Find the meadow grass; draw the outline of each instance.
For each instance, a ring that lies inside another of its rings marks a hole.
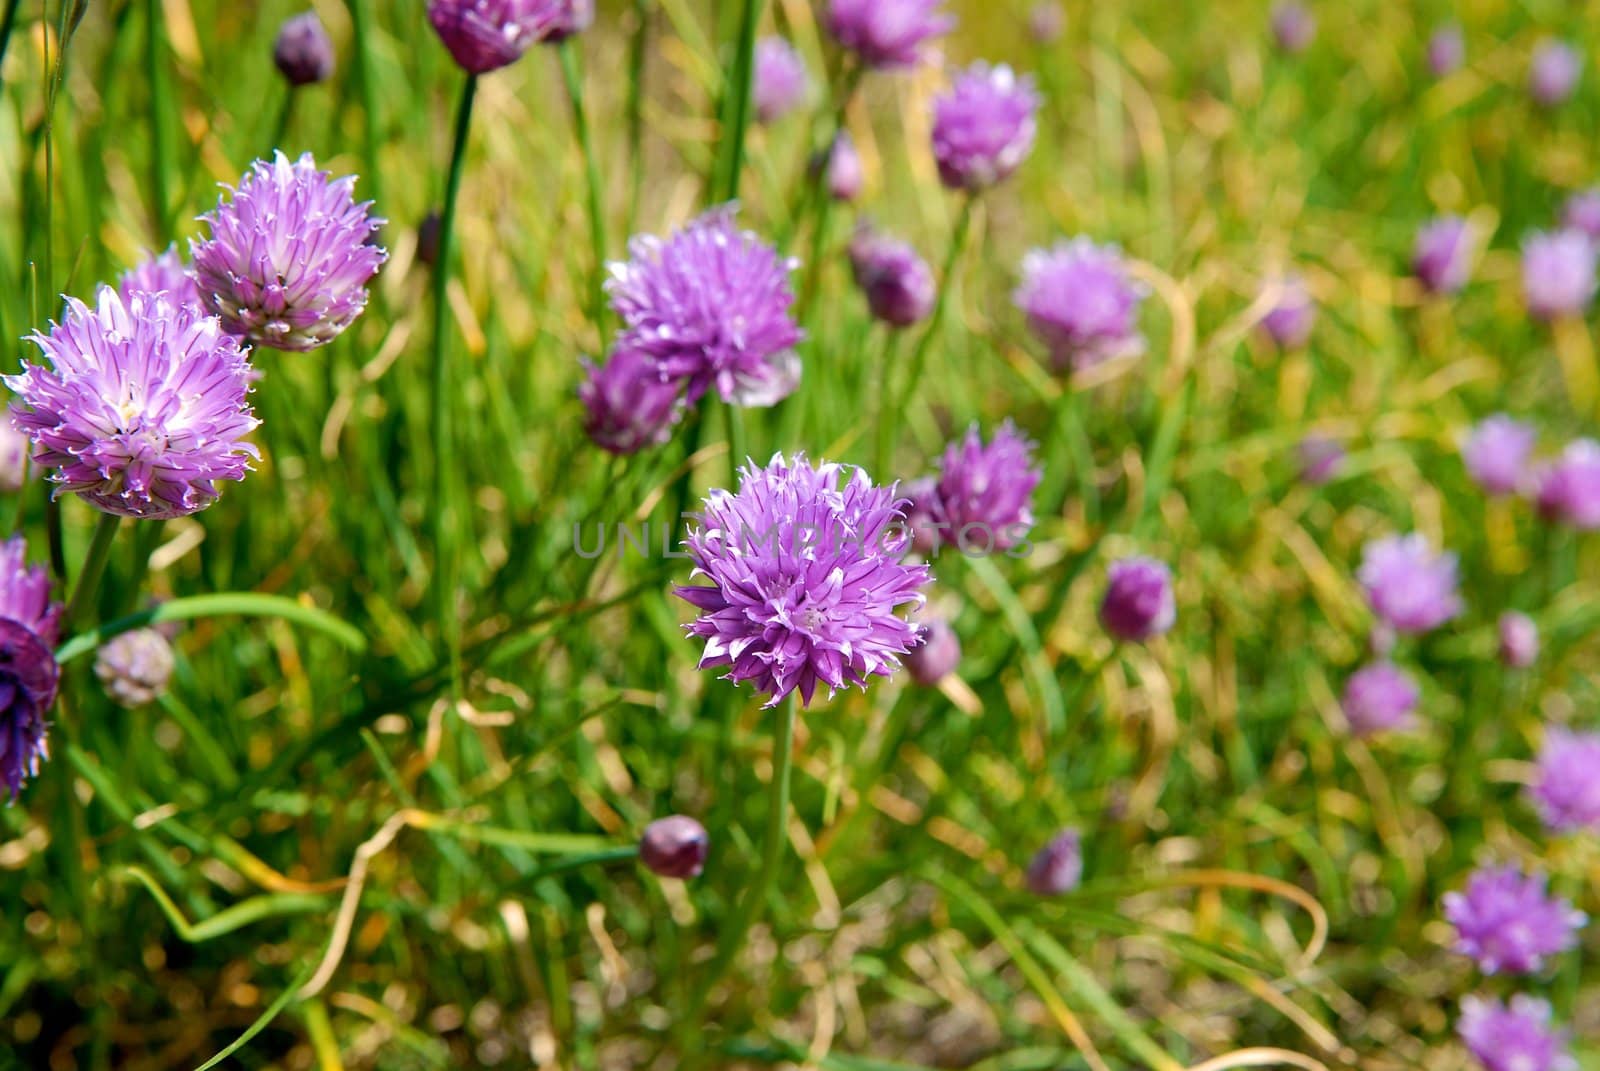
[[[1462,430],[1498,409],[1536,419],[1548,447],[1597,429],[1590,325],[1550,332],[1523,312],[1516,248],[1596,175],[1597,71],[1562,109],[1538,110],[1524,92],[1528,51],[1546,33],[1593,41],[1593,13],[1556,2],[1323,5],[1317,41],[1299,58],[1273,51],[1261,2],[1153,0],[1071,5],[1060,41],[1032,39],[1024,4],[959,3],[948,58],[1005,61],[1034,73],[1046,101],[1032,158],[971,208],[940,187],[926,143],[941,68],[867,76],[844,116],[867,174],[862,201],[795,221],[807,159],[834,105],[754,128],[735,151],[716,120],[746,5],[675,0],[602,3],[594,30],[479,80],[465,152],[443,336],[452,374],[434,381],[432,274],[418,259],[417,224],[442,201],[462,78],[414,2],[314,2],[339,48],[334,80],[290,94],[271,64],[272,36],[295,2],[99,1],[8,6],[0,134],[0,327],[11,372],[60,305],[178,239],[258,155],[307,151],[377,204],[390,254],[364,317],[315,354],[257,352],[258,470],[196,518],[123,526],[85,623],[110,623],[165,599],[183,621],[170,694],[130,712],[104,698],[85,657],[66,661],[48,764],[0,823],[0,1068],[194,1068],[229,1049],[224,1066],[304,1068],[743,1067],[1063,1069],[1468,1068],[1451,1030],[1460,995],[1483,988],[1440,918],[1438,900],[1485,857],[1537,862],[1581,909],[1600,911],[1594,837],[1548,838],[1521,794],[1544,723],[1592,726],[1600,688],[1600,543],[1478,492],[1457,456]],[[742,951],[709,992],[710,960],[761,860],[777,715],[696,664],[672,590],[689,567],[660,553],[660,530],[728,476],[733,457],[787,451],[877,467],[881,362],[909,360],[919,336],[896,339],[869,318],[842,253],[855,219],[871,217],[946,266],[944,307],[876,478],[916,478],[966,425],[1012,419],[1037,440],[1045,472],[1028,556],[938,559],[929,599],[963,638],[960,673],[931,689],[900,676],[802,713],[777,880]],[[586,441],[574,388],[615,327],[595,301],[599,257],[622,258],[628,234],[667,232],[731,189],[736,175],[744,223],[801,258],[804,384],[788,401],[730,423],[708,402],[661,449],[614,459]],[[1346,738],[1337,698],[1373,623],[1353,574],[1368,539],[1411,530],[1460,555],[1466,614],[1403,651],[1424,685],[1420,731],[1363,742]],[[1081,233],[1122,245],[1147,287],[1148,354],[1068,379],[1049,372],[1010,299],[1024,251]],[[1156,643],[1115,648],[1094,620],[1108,561],[1132,552],[1171,563],[1179,625]],[[1443,211],[1467,215],[1490,237],[1471,284],[1454,300],[1426,299],[1406,269],[1415,228]],[[33,550],[77,575],[96,524],[92,510],[35,482],[9,502]],[[702,878],[663,882],[632,861],[644,824],[670,812],[699,817],[713,842]],[[1586,1068],[1600,1067],[1592,936],[1541,984]],[[1291,265],[1305,274],[1320,310],[1310,346],[1281,354],[1257,332],[1263,280]],[[1032,852],[1066,824],[1084,830],[1085,882],[1073,896],[1041,901],[1022,882]],[[809,2],[775,0],[756,28],[792,38],[818,80],[846,78]],[[1545,651],[1531,671],[1495,663],[1495,618],[1508,607],[1538,619]],[[1437,81],[1422,66],[1427,32],[1452,11],[1467,29],[1468,66]],[[1321,488],[1298,481],[1294,445],[1315,430],[1350,448],[1342,474]],[[656,552],[617,554],[614,526],[647,522]],[[574,525],[613,533],[601,557],[575,553]],[[586,120],[590,159],[575,134],[573,88]],[[453,451],[435,450],[438,420],[454,427]]]

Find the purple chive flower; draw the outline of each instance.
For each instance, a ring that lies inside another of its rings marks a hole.
[[[1537,660],[1540,648],[1538,625],[1528,615],[1515,611],[1506,611],[1500,617],[1497,624],[1498,640],[1497,653],[1500,661],[1506,666],[1519,669],[1529,667]]]
[[[1460,290],[1469,280],[1472,268],[1473,244],[1471,232],[1465,220],[1456,216],[1446,216],[1433,221],[1422,228],[1417,235],[1412,262],[1413,271],[1426,290],[1435,294],[1453,293]]]
[[[192,273],[181,259],[174,244],[161,253],[149,255],[137,265],[124,273],[118,280],[118,290],[126,303],[135,293],[167,293],[175,303],[202,306],[201,296]]]
[[[854,202],[860,195],[864,182],[862,163],[858,152],[848,131],[841,130],[827,155],[825,176],[830,197],[839,202]]]
[[[914,67],[922,61],[929,41],[950,32],[956,20],[942,11],[944,0],[830,0],[827,16],[827,28],[841,46],[855,53],[868,68],[888,70]]]
[[[1310,434],[1301,440],[1297,447],[1300,480],[1310,485],[1317,486],[1325,484],[1335,478],[1344,465],[1346,454],[1344,446],[1336,440],[1320,434]]]
[[[1473,1055],[1487,1071],[1577,1071],[1578,1066],[1567,1051],[1567,1033],[1552,1027],[1552,1010],[1548,1002],[1522,994],[1512,996],[1508,1006],[1497,999],[1468,995],[1461,998],[1461,1012],[1456,1031]]]
[[[1301,276],[1291,273],[1268,285],[1276,288],[1277,295],[1275,303],[1261,321],[1261,327],[1279,348],[1287,350],[1300,348],[1308,341],[1314,324],[1316,311],[1315,303]]]
[[[52,651],[59,637],[61,606],[50,601],[50,580],[44,568],[26,566],[26,546],[19,536],[0,544],[0,782],[14,801],[26,780],[37,773],[40,762],[48,756],[46,715],[54,700],[59,679],[59,669]]]
[[[1030,36],[1035,42],[1045,45],[1052,44],[1059,40],[1066,28],[1066,15],[1061,5],[1053,0],[1041,0],[1030,9],[1028,19],[1028,28]]]
[[[1175,623],[1176,606],[1170,569],[1165,563],[1148,557],[1134,556],[1113,562],[1109,567],[1107,587],[1099,611],[1099,618],[1104,628],[1118,641],[1141,642],[1169,631]]]
[[[937,284],[930,268],[910,245],[863,224],[858,228],[849,248],[849,256],[855,281],[862,291],[873,317],[896,328],[908,327],[926,318],[931,312],[937,298]]]
[[[1577,932],[1588,920],[1567,901],[1547,894],[1545,875],[1538,873],[1526,875],[1516,866],[1484,867],[1473,873],[1462,891],[1446,893],[1442,899],[1445,918],[1458,931],[1454,951],[1473,959],[1485,974],[1507,973],[1522,974],[1540,970],[1546,960],[1575,946]]]
[[[1309,9],[1297,0],[1281,0],[1271,10],[1270,23],[1274,40],[1280,50],[1289,54],[1299,54],[1309,47],[1316,35],[1316,18]]]
[[[24,364],[22,373],[4,378],[22,403],[12,410],[14,423],[34,441],[34,462],[53,470],[58,493],[77,493],[101,511],[124,516],[166,519],[198,512],[217,500],[216,480],[242,480],[258,451],[243,438],[257,426],[246,398],[254,373],[236,339],[223,332],[217,320],[196,307],[176,304],[165,294],[137,294],[126,302],[110,287],[101,286],[95,308],[69,298],[65,318],[47,334],[30,336],[48,362],[48,367]]]
[[[1411,676],[1390,662],[1378,661],[1359,669],[1347,680],[1341,699],[1341,707],[1354,736],[1364,737],[1387,731],[1409,729],[1414,723],[1413,713],[1420,698],[1420,690]]]
[[[1427,43],[1427,64],[1434,77],[1443,77],[1459,69],[1465,61],[1465,40],[1461,27],[1455,23],[1445,23],[1434,30]]]
[[[13,425],[8,412],[4,412],[8,407],[0,407],[0,493],[16,493],[27,483],[32,445],[31,439]]]
[[[1042,479],[1043,469],[1033,461],[1034,444],[1019,433],[1009,419],[998,428],[986,446],[975,423],[963,438],[948,445],[942,459],[940,474],[933,488],[931,510],[941,542],[955,543],[963,554],[982,554],[1008,550],[1024,542],[1035,521],[1030,505],[1031,494]]]
[[[585,28],[592,19],[592,0],[429,0],[428,17],[435,31],[458,65],[471,74],[483,74],[512,64],[535,44],[559,39]]]
[[[290,85],[296,87],[322,82],[331,77],[335,67],[334,47],[320,19],[314,11],[308,11],[284,21],[274,45],[274,63]]]
[[[1467,469],[1473,480],[1489,494],[1499,496],[1514,494],[1525,488],[1529,475],[1528,464],[1536,444],[1537,432],[1533,427],[1499,413],[1478,423],[1462,446],[1462,455]]]
[[[1421,534],[1380,538],[1367,545],[1357,577],[1376,616],[1400,633],[1423,633],[1438,627],[1458,615],[1464,609],[1458,594],[1458,566],[1455,554],[1435,552]]]
[[[1565,229],[1580,232],[1586,236],[1593,242],[1600,242],[1600,186],[1572,194],[1567,200],[1563,209],[1562,224]]]
[[[782,257],[756,234],[736,229],[734,205],[710,210],[668,237],[637,236],[629,244],[630,261],[612,264],[607,286],[612,305],[624,324],[618,348],[633,348],[656,363],[662,377],[686,384],[687,402],[692,406],[713,386],[724,401],[743,406],[769,406],[786,397],[798,384],[801,369],[793,348],[803,338],[790,313],[794,298],[789,279],[798,262]]]
[[[917,645],[910,650],[904,658],[905,664],[913,679],[920,685],[933,686],[956,669],[961,659],[961,647],[959,638],[945,619],[936,617],[923,624],[919,631]]]
[[[1069,827],[1062,830],[1035,854],[1026,871],[1026,883],[1029,890],[1038,896],[1057,896],[1071,892],[1079,887],[1082,878],[1083,864],[1080,832],[1075,828]]]
[[[1596,289],[1596,244],[1582,232],[1573,230],[1533,233],[1524,241],[1522,253],[1523,290],[1526,304],[1531,315],[1542,320],[1581,314],[1593,300]]]
[[[673,815],[652,821],[646,828],[639,842],[639,859],[644,866],[658,876],[683,879],[697,877],[703,870],[709,849],[709,837],[703,825],[695,819],[682,815]]]
[[[1536,501],[1540,514],[1547,519],[1585,531],[1600,530],[1600,442],[1585,438],[1570,442],[1557,459],[1544,465],[1534,477]]]
[[[679,386],[661,378],[655,362],[631,349],[623,348],[614,352],[603,366],[586,365],[588,375],[577,392],[588,413],[584,429],[595,444],[614,454],[627,455],[667,442],[682,410]]]
[[[1011,175],[1031,153],[1037,129],[1035,116],[1040,100],[1030,77],[1019,77],[1007,66],[978,62],[957,75],[951,89],[933,102],[932,146],[941,179],[948,188],[976,192],[999,183]]]
[[[1529,91],[1536,102],[1543,107],[1552,108],[1563,103],[1572,95],[1581,77],[1582,65],[1582,54],[1568,42],[1548,38],[1538,44],[1531,58],[1529,72]]]
[[[752,93],[757,118],[764,123],[770,123],[787,114],[803,103],[810,90],[810,80],[804,61],[793,45],[782,37],[771,36],[760,39],[755,48],[754,84]]]
[[[730,666],[726,680],[752,682],[771,707],[796,690],[808,706],[819,682],[832,691],[891,674],[918,639],[918,628],[896,614],[901,606],[920,607],[924,600],[918,589],[930,579],[925,565],[901,563],[906,541],[902,500],[894,487],[875,487],[860,468],[844,484],[837,464],[811,465],[802,454],[789,461],[780,453],[764,468],[745,466],[737,493],[717,490],[707,499],[700,523],[684,542],[695,564],[692,576],[708,579],[712,586],[680,586],[675,592],[702,612],[687,632],[707,640],[700,667]]]
[[[1551,725],[1547,730],[1537,761],[1537,773],[1528,793],[1546,827],[1555,832],[1587,831],[1600,832],[1600,778],[1594,775],[1600,768],[1600,733],[1572,731]]]
[[[1012,299],[1024,314],[1031,329],[1049,349],[1055,369],[1083,370],[1114,358],[1139,355],[1146,347],[1138,326],[1138,308],[1148,290],[1129,276],[1121,254],[1114,245],[1101,246],[1082,236],[1027,253],[1022,262],[1022,279]]]
[[[164,694],[175,666],[175,655],[169,640],[156,628],[130,630],[115,637],[98,649],[94,672],[113,701],[125,708],[132,709],[151,703]]]
[[[366,285],[388,257],[385,250],[366,241],[384,221],[370,216],[370,204],[353,200],[354,175],[334,180],[306,153],[292,164],[280,151],[271,163],[258,159],[236,189],[211,212],[201,217],[211,232],[210,239],[190,242],[191,259],[203,300],[228,331],[265,347],[304,353],[334,340],[363,312],[368,296]]]

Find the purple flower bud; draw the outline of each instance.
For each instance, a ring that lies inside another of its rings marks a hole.
[[[1041,0],[1030,9],[1028,20],[1029,33],[1033,41],[1042,45],[1052,44],[1060,39],[1066,29],[1066,15],[1061,5],[1053,0]]]
[[[276,40],[274,48],[274,62],[291,86],[299,87],[324,81],[332,76],[335,66],[334,47],[320,19],[314,11],[308,11],[284,21]]]
[[[484,74],[513,63],[535,44],[559,40],[586,27],[592,19],[593,9],[592,0],[429,0],[428,14],[431,25],[460,67],[471,74]]]
[[[1007,66],[992,66],[980,61],[957,75],[950,90],[935,99],[932,130],[933,151],[941,179],[948,188],[976,192],[999,183],[1014,173],[1032,151],[1037,128],[1035,116],[1040,100],[1030,77],[1019,77]]]
[[[1600,442],[1590,439],[1578,439],[1568,444],[1558,459],[1543,466],[1534,478],[1537,507],[1544,518],[1586,531],[1600,529]]]
[[[1529,313],[1539,319],[1548,320],[1582,313],[1592,301],[1596,290],[1596,245],[1582,231],[1562,230],[1551,233],[1534,233],[1524,241],[1522,255],[1523,290]]]
[[[1281,0],[1272,7],[1270,19],[1273,36],[1278,48],[1287,54],[1299,54],[1309,47],[1316,35],[1316,20],[1309,8],[1296,0]]]
[[[922,625],[919,631],[919,643],[909,651],[904,660],[912,678],[920,685],[933,686],[956,669],[961,659],[961,646],[958,636],[943,618],[933,618]]]
[[[440,243],[442,222],[439,213],[431,209],[418,226],[417,233],[417,260],[428,267],[436,267]]]
[[[1427,44],[1427,61],[1430,70],[1435,77],[1443,77],[1459,69],[1465,61],[1465,42],[1462,28],[1457,23],[1446,23],[1436,28]]]
[[[175,663],[173,648],[165,636],[154,628],[145,628],[122,633],[104,644],[97,653],[94,670],[108,694],[118,705],[131,709],[145,705],[165,694]]]
[[[30,438],[15,427],[8,411],[0,413],[0,493],[15,493],[25,485],[28,479],[32,443]]]
[[[143,261],[123,274],[118,281],[118,291],[126,303],[136,293],[166,293],[174,304],[191,304],[201,308],[202,299],[193,274],[183,262],[173,244],[161,253],[147,256]]]
[[[931,312],[937,297],[937,284],[929,267],[910,245],[864,225],[858,228],[849,248],[849,253],[854,279],[863,292],[872,316],[893,327],[908,327],[926,318]]]
[[[1544,742],[1537,759],[1537,772],[1528,794],[1546,827],[1555,832],[1589,831],[1600,832],[1600,778],[1594,774],[1600,769],[1600,732],[1577,733],[1560,727],[1552,726],[1546,729]]]
[[[587,410],[585,430],[595,444],[614,454],[627,455],[667,442],[682,412],[681,393],[678,385],[662,379],[655,363],[631,349],[621,348],[601,367],[585,363],[588,374],[578,391],[580,400]]]
[[[1029,890],[1038,896],[1058,896],[1074,891],[1081,883],[1083,868],[1080,832],[1075,828],[1069,827],[1062,830],[1034,855],[1026,871],[1026,882]]]
[[[1477,424],[1463,444],[1462,453],[1467,470],[1475,482],[1491,495],[1502,496],[1520,492],[1526,487],[1529,477],[1529,461],[1536,444],[1537,432],[1533,427],[1499,413]]]
[[[687,879],[699,876],[703,869],[709,849],[709,837],[703,825],[695,819],[682,815],[673,815],[652,821],[646,828],[639,842],[639,859],[645,867],[660,877]]]
[[[854,202],[860,195],[864,180],[861,160],[849,132],[841,130],[828,153],[826,161],[826,178],[829,194],[836,202]]]
[[[1138,325],[1138,308],[1148,290],[1130,278],[1119,249],[1111,245],[1100,246],[1081,236],[1046,250],[1033,250],[1023,258],[1021,283],[1012,297],[1015,304],[1024,313],[1031,329],[1049,349],[1057,371],[1069,368],[1080,371],[1114,358],[1140,355],[1146,346]]]
[[[1520,669],[1529,667],[1537,660],[1540,648],[1540,640],[1537,624],[1527,615],[1513,610],[1502,613],[1498,621],[1498,656],[1501,662],[1508,667]]]
[[[1300,275],[1291,273],[1270,284],[1277,292],[1276,302],[1261,320],[1261,327],[1279,348],[1287,350],[1300,348],[1309,340],[1315,319],[1316,310],[1314,301]]]
[[[810,90],[810,79],[803,60],[792,44],[781,37],[770,36],[760,39],[755,48],[754,84],[752,92],[757,118],[764,123],[771,123],[802,104]]]
[[[1446,216],[1427,224],[1418,232],[1412,263],[1414,273],[1425,288],[1435,294],[1453,293],[1460,290],[1470,278],[1472,267],[1473,245],[1471,232],[1465,220],[1455,216]]]
[[[1302,439],[1298,445],[1297,452],[1300,468],[1300,479],[1309,485],[1320,486],[1335,478],[1344,465],[1346,452],[1342,444],[1336,440],[1320,434],[1311,434]]]
[[[1341,700],[1341,707],[1354,736],[1363,737],[1386,731],[1409,729],[1414,723],[1413,713],[1420,698],[1420,692],[1412,677],[1388,661],[1378,661],[1357,671],[1347,680]]]
[[[1572,194],[1566,201],[1563,211],[1562,222],[1565,229],[1577,231],[1587,236],[1592,242],[1600,243],[1600,186]]]
[[[20,536],[0,544],[0,782],[14,801],[24,781],[37,773],[39,763],[48,756],[46,715],[55,698],[60,672],[51,649],[58,640],[61,606],[50,601],[50,579],[44,568],[26,566],[26,545]]]
[[[1458,594],[1458,566],[1455,554],[1435,553],[1421,534],[1380,538],[1367,545],[1357,576],[1374,613],[1400,633],[1424,633],[1438,627],[1461,613],[1463,606]]]
[[[1570,44],[1562,40],[1546,39],[1536,47],[1531,59],[1529,71],[1529,90],[1535,101],[1546,108],[1552,108],[1565,102],[1576,89],[1582,70],[1582,55]]]
[[[944,0],[830,0],[827,17],[827,28],[841,46],[857,54],[868,67],[882,70],[914,67],[921,62],[931,40],[950,32],[956,21],[941,10]]]
[[[272,162],[257,160],[228,199],[202,217],[212,236],[204,241],[191,240],[191,258],[203,300],[228,331],[265,347],[304,353],[333,341],[363,312],[368,299],[367,285],[388,256],[384,250],[365,241],[382,220],[371,217],[369,204],[353,200],[354,175],[334,180],[306,153],[293,163],[278,152]]]
[[[1498,999],[1469,995],[1462,998],[1457,1033],[1486,1071],[1577,1071],[1578,1066],[1567,1051],[1567,1034],[1552,1027],[1552,1010],[1548,1002],[1521,993],[1511,997],[1508,1006]]]
[[[1567,901],[1547,894],[1544,874],[1525,875],[1516,865],[1475,870],[1463,891],[1446,893],[1442,899],[1445,917],[1458,933],[1453,950],[1474,960],[1486,975],[1507,972],[1520,975],[1541,969],[1547,957],[1557,955],[1575,946],[1577,932],[1588,920]]]
[[[1042,479],[1043,471],[1033,460],[1034,443],[1019,434],[1009,419],[998,428],[989,444],[984,444],[977,424],[970,426],[965,436],[947,446],[931,499],[928,503],[941,542],[954,545],[965,555],[982,555],[1011,549],[1025,540],[1035,520],[1030,507],[1031,494]]]
[[[1165,563],[1146,557],[1130,557],[1112,563],[1108,570],[1108,584],[1099,612],[1100,622],[1112,636],[1121,641],[1140,642],[1169,631],[1176,621],[1176,607],[1170,570]]]

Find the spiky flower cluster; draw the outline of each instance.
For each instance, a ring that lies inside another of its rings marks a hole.
[[[27,567],[25,542],[18,536],[0,544],[0,782],[14,801],[26,780],[36,774],[41,761],[48,756],[46,715],[55,698],[60,673],[52,650],[58,639],[61,606],[50,601],[50,579],[42,567]]]
[[[1034,523],[1030,497],[1044,475],[1042,468],[1033,461],[1034,442],[1021,435],[1011,421],[1005,421],[986,445],[977,424],[971,425],[963,437],[947,445],[936,480],[916,482],[908,491],[912,502],[910,520],[920,551],[955,544],[964,553],[983,554],[1008,550],[1023,542]]]
[[[932,40],[949,32],[955,26],[955,19],[942,11],[944,0],[830,0],[827,21],[828,30],[843,47],[855,53],[866,66],[877,69],[910,68],[921,62]]]
[[[1458,594],[1458,563],[1454,554],[1435,552],[1421,534],[1380,538],[1367,545],[1358,575],[1374,613],[1388,626],[1401,633],[1422,633],[1430,631],[1457,616],[1464,608]]]
[[[1030,327],[1049,350],[1057,370],[1070,368],[1078,372],[1114,358],[1139,355],[1146,347],[1138,325],[1138,309],[1148,290],[1129,277],[1121,252],[1114,245],[1098,245],[1083,235],[1048,249],[1032,250],[1022,261],[1022,280],[1012,299],[1025,316]]]
[[[458,65],[471,74],[483,74],[510,65],[536,44],[557,41],[582,31],[593,21],[593,0],[430,0],[427,13],[433,28]]]
[[[1588,920],[1567,901],[1547,894],[1544,874],[1524,874],[1518,866],[1485,867],[1473,873],[1463,890],[1446,894],[1442,900],[1445,917],[1457,930],[1456,951],[1474,960],[1485,974],[1507,973],[1520,974],[1540,970],[1547,959],[1575,946],[1577,932]]]
[[[166,293],[174,303],[202,306],[201,296],[192,273],[179,255],[175,243],[160,254],[151,255],[119,277],[117,289],[125,301],[137,293]]]
[[[933,152],[941,180],[947,188],[976,192],[997,184],[1016,171],[1032,151],[1037,129],[1035,114],[1041,101],[1030,77],[1018,77],[1009,66],[978,62],[957,75],[949,91],[934,100],[932,136]]]
[[[713,387],[724,401],[743,406],[770,406],[794,391],[801,371],[794,349],[803,336],[790,314],[794,298],[789,278],[798,262],[783,257],[755,234],[737,229],[734,205],[712,209],[668,237],[638,236],[629,243],[630,261],[612,264],[607,287],[613,307],[625,325],[617,348],[630,349],[654,362],[661,379],[681,384],[691,405]]]
[[[684,544],[695,564],[691,576],[709,580],[709,586],[679,586],[675,592],[701,612],[687,632],[706,641],[700,667],[728,666],[727,680],[750,681],[771,707],[796,690],[807,705],[820,684],[832,691],[891,674],[918,640],[918,628],[899,615],[900,608],[922,606],[920,589],[930,578],[925,565],[901,563],[906,543],[903,504],[894,487],[875,487],[862,469],[855,469],[846,481],[839,465],[826,463],[814,466],[799,454],[791,461],[779,453],[764,467],[745,465],[737,492],[714,490]]]
[[[1175,623],[1177,609],[1170,568],[1164,562],[1146,556],[1132,556],[1114,561],[1108,568],[1106,590],[1099,609],[1099,618],[1104,628],[1117,640],[1127,642],[1143,642],[1169,631]]]
[[[388,256],[383,248],[368,242],[384,221],[369,214],[370,203],[353,200],[354,175],[336,179],[319,169],[309,153],[291,163],[280,151],[271,162],[257,160],[228,198],[219,199],[216,209],[201,217],[211,231],[209,239],[191,241],[191,258],[202,299],[228,331],[265,347],[304,353],[334,340],[361,314],[368,300],[367,285]]]

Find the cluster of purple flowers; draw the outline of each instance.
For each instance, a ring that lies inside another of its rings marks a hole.
[[[1600,529],[1600,442],[1585,437],[1569,441],[1558,455],[1541,461],[1534,460],[1538,436],[1535,427],[1498,413],[1477,424],[1465,438],[1462,448],[1463,461],[1471,478],[1489,495],[1500,497],[1520,495],[1532,500],[1541,518],[1583,531]]]

